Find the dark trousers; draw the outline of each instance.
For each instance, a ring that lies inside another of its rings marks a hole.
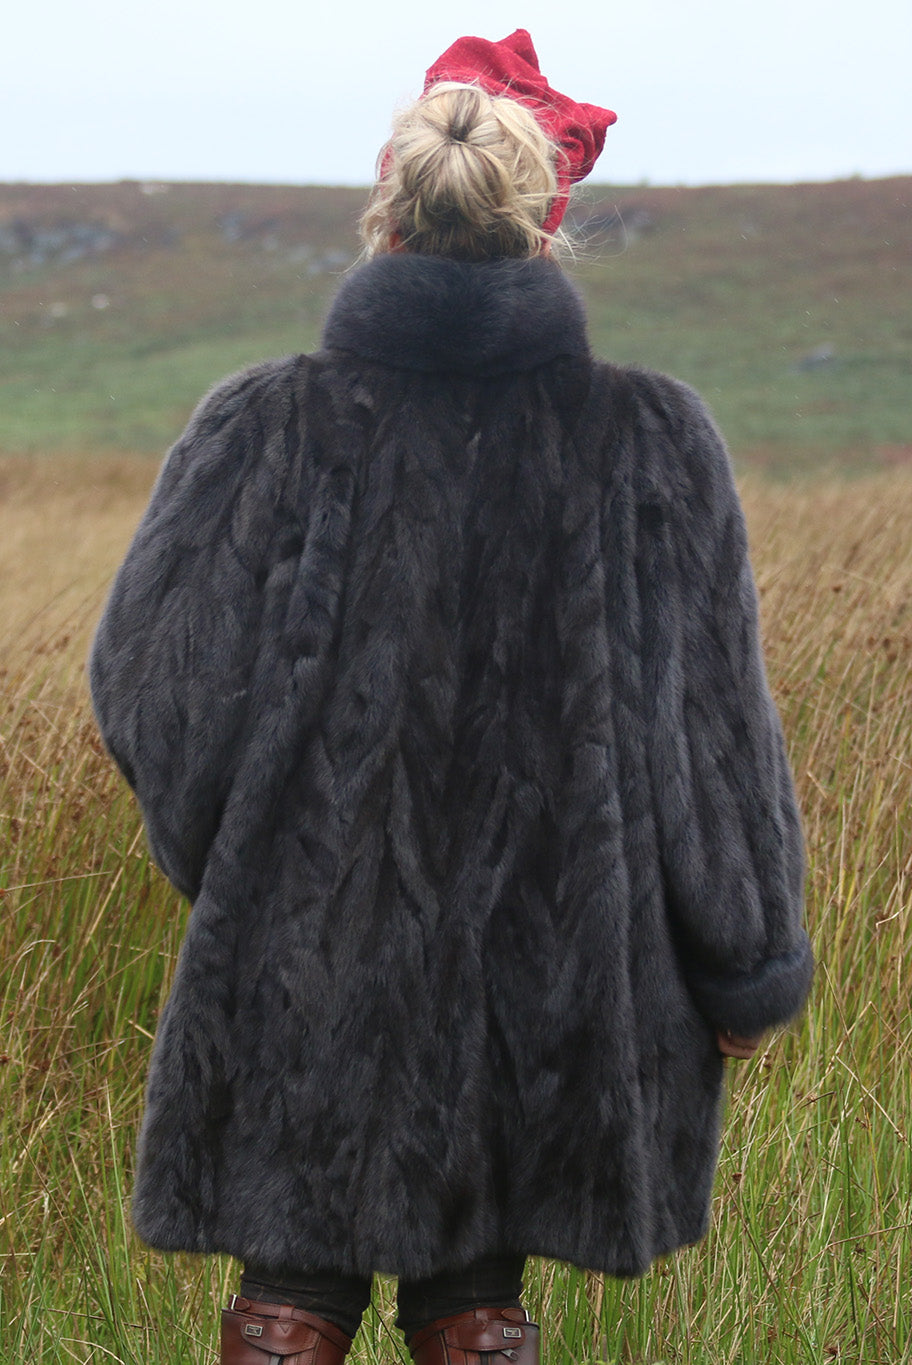
[[[444,1272],[422,1280],[400,1280],[398,1286],[398,1313],[396,1323],[408,1341],[421,1328],[441,1318],[479,1307],[521,1307],[522,1279],[525,1263],[524,1255],[497,1255],[484,1257],[457,1271]],[[372,1279],[320,1271],[310,1272],[268,1271],[247,1263],[244,1268],[240,1292],[244,1298],[279,1304],[291,1304],[332,1322],[349,1336],[354,1336],[370,1299]]]

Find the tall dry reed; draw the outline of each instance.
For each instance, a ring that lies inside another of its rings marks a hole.
[[[912,1159],[910,1155],[912,786],[912,476],[900,473],[858,483],[745,488],[770,668],[796,771],[809,845],[809,917],[820,964],[809,1013],[749,1065],[733,1065],[712,1232],[702,1247],[659,1264],[640,1282],[622,1283],[547,1262],[531,1267],[527,1301],[547,1329],[547,1361],[711,1365],[842,1360],[897,1365],[912,1358]],[[147,465],[110,462],[0,465],[0,1152],[0,1357],[5,1365],[108,1362],[202,1365],[213,1361],[217,1312],[233,1270],[227,1261],[156,1257],[136,1243],[124,1212],[148,1049],[180,939],[187,909],[148,862],[136,811],[99,747],[86,702],[81,667],[105,586],[142,508],[151,475]],[[383,1281],[353,1355],[361,1364],[405,1358],[391,1322],[391,1287]]]

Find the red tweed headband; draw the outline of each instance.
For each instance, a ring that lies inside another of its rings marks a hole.
[[[528,106],[545,133],[564,153],[557,166],[558,192],[543,227],[544,232],[553,232],[561,222],[567,207],[571,185],[588,175],[603,148],[606,129],[617,120],[613,111],[588,104],[580,104],[552,89],[540,71],[537,56],[528,30],[518,29],[508,37],[496,42],[469,36],[457,39],[427,71],[424,89],[425,93],[435,84],[447,81],[479,85],[491,95],[508,95]]]

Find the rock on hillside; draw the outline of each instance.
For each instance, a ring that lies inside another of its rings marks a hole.
[[[361,190],[129,182],[107,185],[0,185],[0,267],[19,273],[50,265],[62,265],[121,251],[141,252],[173,248],[190,239],[200,245],[206,242],[286,254],[304,263],[311,274],[348,265],[356,251],[354,225],[365,196]]]

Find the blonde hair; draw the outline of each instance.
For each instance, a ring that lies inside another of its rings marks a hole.
[[[496,257],[533,257],[555,238],[541,229],[557,192],[556,164],[561,152],[549,140],[529,109],[509,96],[492,96],[478,86],[441,82],[395,118],[392,135],[379,157],[379,176],[359,225],[367,257],[389,250],[394,233],[409,252],[475,260]]]

